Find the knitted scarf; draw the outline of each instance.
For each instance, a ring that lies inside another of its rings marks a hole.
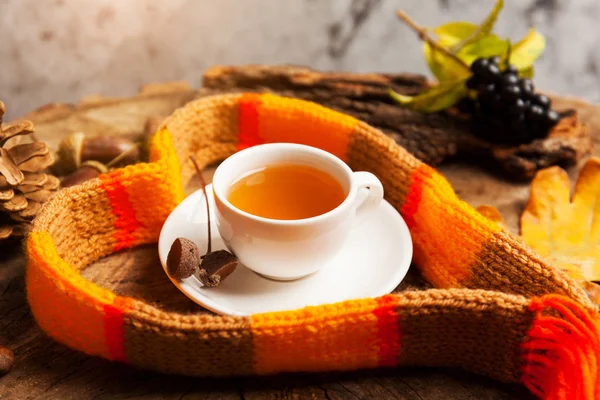
[[[545,261],[518,239],[459,199],[444,177],[406,152],[378,130],[358,120],[310,102],[264,94],[217,95],[189,103],[166,120],[150,142],[150,162],[115,170],[87,183],[59,192],[40,212],[27,239],[28,264],[26,278],[28,297],[33,315],[42,329],[57,341],[85,353],[170,373],[201,376],[268,374],[283,372],[344,370],[405,365],[457,367],[507,382],[521,382],[539,397],[550,399],[600,399],[598,352],[600,342],[597,311],[581,287]],[[227,318],[208,314],[186,315],[168,312],[135,298],[120,296],[81,277],[80,269],[100,258],[126,248],[156,242],[163,222],[184,196],[184,188],[195,173],[187,158],[193,153],[203,166],[224,159],[239,149],[267,142],[297,142],[325,149],[347,162],[352,169],[374,172],[384,185],[387,200],[404,216],[414,241],[414,263],[436,290],[412,291],[297,310]]]

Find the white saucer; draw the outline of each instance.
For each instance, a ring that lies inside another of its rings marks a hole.
[[[310,276],[298,280],[285,282],[269,280],[241,265],[216,288],[205,288],[194,276],[181,281],[170,279],[191,300],[212,311],[222,315],[246,316],[256,313],[297,309],[309,306],[333,303],[345,300],[380,296],[392,292],[406,275],[412,259],[412,242],[408,228],[400,215],[387,201],[383,201],[381,206],[352,230],[343,248],[335,259]],[[178,237],[184,237],[198,244],[201,255],[206,252],[207,222],[204,196],[202,190],[198,190],[185,199],[170,215],[163,226],[159,240],[159,256],[166,274],[166,259],[173,241]],[[208,185],[207,189],[211,211],[211,231],[213,251],[226,248],[217,230],[213,209],[212,185]]]

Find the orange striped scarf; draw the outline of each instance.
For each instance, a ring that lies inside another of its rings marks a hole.
[[[118,169],[82,185],[59,192],[41,211],[27,240],[27,290],[32,312],[42,329],[58,341],[86,353],[162,371],[190,375],[266,374],[289,371],[319,371],[412,365],[459,367],[508,382],[522,382],[537,396],[549,399],[600,399],[598,353],[599,336],[596,310],[580,286],[553,268],[519,240],[457,198],[449,183],[439,173],[422,163],[377,130],[353,118],[311,103],[267,94],[234,94],[205,98],[190,103],[167,119],[153,138],[150,150],[150,162]],[[79,272],[86,265],[119,250],[157,241],[163,221],[181,200],[194,170],[185,162],[192,153],[204,166],[223,159],[240,149],[267,142],[294,142],[319,147],[340,157],[354,169],[374,172],[384,184],[387,200],[400,211],[409,226],[415,245],[415,261],[423,276],[439,289],[394,294],[374,299],[362,299],[293,311],[254,315],[248,318],[171,314],[135,298],[119,296],[84,279]]]

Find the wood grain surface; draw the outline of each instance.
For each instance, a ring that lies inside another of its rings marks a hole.
[[[422,368],[383,369],[350,373],[296,374],[268,377],[250,377],[230,379],[202,379],[162,375],[84,355],[64,347],[43,334],[33,320],[27,304],[24,283],[24,259],[19,244],[2,247],[0,251],[0,342],[14,351],[16,358],[13,370],[0,379],[0,399],[313,399],[413,399],[418,400],[499,399],[526,399],[531,398],[523,388],[494,382],[486,378],[453,370]],[[76,130],[122,134],[140,138],[149,117],[164,115],[198,95],[184,85],[176,89],[154,85],[132,99],[114,99],[96,98],[88,99],[78,106],[54,105],[29,115],[37,125],[37,136],[56,145],[60,138]],[[188,313],[205,312],[174,288],[162,271],[155,246],[145,246],[113,255],[89,266],[83,272],[85,277],[118,293],[138,297],[165,309]],[[493,204],[501,211],[512,231],[518,232],[518,217],[528,197],[528,184],[510,182],[498,174],[453,160],[442,165],[440,169],[450,180],[461,197],[473,205]],[[591,105],[577,99],[556,98],[560,107],[576,107],[591,130],[595,144],[600,138],[600,106]],[[422,283],[414,268],[404,285],[423,287]],[[572,168],[570,173],[575,176],[578,168]]]

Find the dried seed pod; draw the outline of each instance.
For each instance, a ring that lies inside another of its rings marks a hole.
[[[4,146],[9,140],[18,136],[28,135],[34,132],[34,126],[32,122],[25,120],[15,121],[9,124],[3,125],[0,131],[0,146]],[[0,115],[2,114],[2,110],[0,110]]]
[[[76,170],[86,161],[96,161],[105,164],[125,165],[137,162],[140,158],[140,152],[138,147],[135,143],[128,139],[116,136],[105,136],[87,137],[81,132],[77,132],[66,138],[60,143],[58,151],[59,159],[54,167],[59,170],[64,174],[70,173]]]
[[[20,165],[34,158],[39,157],[43,157],[50,153],[48,146],[43,142],[34,142],[30,143],[19,144],[15,146],[8,148],[8,152],[12,158],[16,165]]]
[[[107,167],[103,164],[99,162],[93,161],[85,161],[77,170],[64,178],[61,183],[61,186],[66,188],[67,187],[75,186],[97,177],[102,173],[107,173]]]
[[[25,160],[18,164],[21,171],[26,172],[35,172],[40,171],[45,169],[54,163],[54,158],[47,148],[48,152],[41,150],[35,154],[30,157],[29,159]]]
[[[0,202],[7,201],[11,200],[14,196],[14,190],[13,190],[9,188],[7,189],[0,189]]]
[[[32,220],[37,214],[40,211],[42,204],[41,202],[32,201],[28,201],[27,207],[23,210],[16,213],[10,215],[12,219],[17,221]]]
[[[18,167],[7,150],[1,147],[0,148],[0,174],[9,186],[17,186],[23,181],[24,177],[23,173]]]
[[[62,173],[67,174],[77,170],[81,163],[81,151],[85,135],[81,132],[76,132],[61,141],[57,154],[58,154],[58,159],[53,168],[59,169]]]
[[[12,234],[13,230],[12,226],[5,225],[1,225],[3,226],[0,226],[0,239],[5,239],[9,238]]]
[[[31,185],[35,186],[40,187],[44,186],[48,180],[48,179],[52,178],[56,179],[54,176],[39,172],[23,172],[24,178],[19,185]],[[7,181],[4,177],[0,176],[0,188],[10,187]]]
[[[177,238],[172,245],[167,258],[167,270],[170,276],[179,279],[185,279],[193,275],[197,271],[201,261],[199,250],[193,242],[184,238]]]
[[[137,145],[130,140],[121,137],[111,136],[101,136],[97,137],[87,138],[83,141],[81,152],[81,161],[93,160],[101,162],[105,164],[114,163],[116,158],[120,157],[118,164],[123,165],[131,164],[139,161],[139,149]]]
[[[46,202],[56,193],[52,190],[40,189],[27,193],[23,194],[25,198],[26,198],[28,205],[30,201],[37,202]]]
[[[22,238],[28,230],[31,221],[41,208],[43,202],[47,201],[59,187],[59,180],[55,177],[45,173],[44,170],[52,164],[54,159],[46,143],[35,141],[34,137],[26,137],[33,133],[34,127],[33,122],[22,120],[13,122],[9,124],[2,124],[2,115],[5,110],[3,104],[0,108],[0,241],[13,237]]]
[[[219,250],[205,254],[199,269],[196,275],[199,280],[207,287],[216,287],[228,276],[233,272],[234,272],[238,264],[238,259],[232,254],[225,250]]]
[[[20,194],[16,194],[8,201],[0,203],[0,209],[9,213],[16,212],[24,210],[27,206],[28,202],[24,195]]]
[[[24,237],[27,233],[29,229],[30,225],[30,220],[17,221],[13,220],[15,219],[7,221],[4,219],[0,221],[0,240],[19,238]]]
[[[47,175],[45,182],[40,186],[44,188],[42,189],[51,190],[56,190],[61,187],[60,186],[60,181],[61,180],[56,177],[51,175]]]
[[[202,261],[198,270],[195,276],[207,287],[216,287],[228,276],[235,270],[238,264],[237,257],[225,250],[212,251],[211,226],[210,211],[206,186],[201,170],[194,156],[189,156],[195,168],[201,182],[204,195],[207,217],[207,253],[202,257]]]

